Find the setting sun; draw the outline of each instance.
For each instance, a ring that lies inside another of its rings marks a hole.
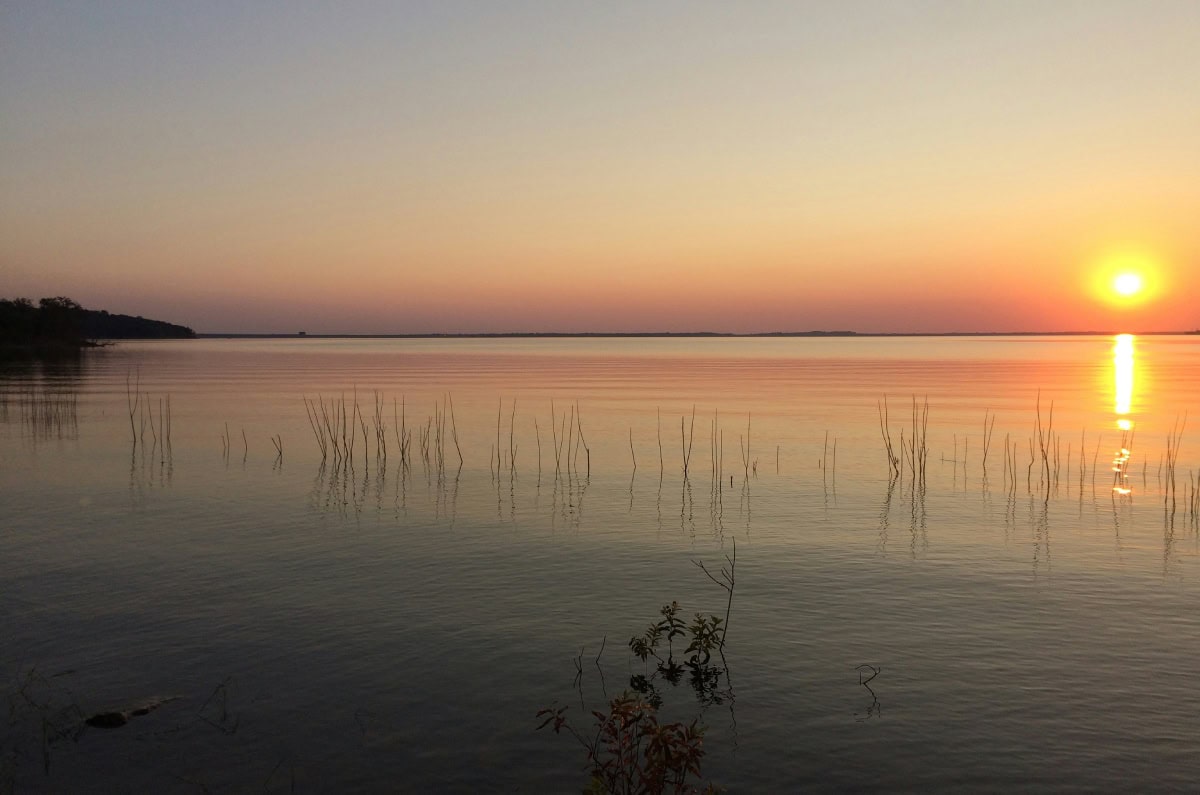
[[[1116,292],[1123,296],[1130,296],[1134,295],[1140,291],[1142,287],[1142,280],[1141,276],[1135,273],[1126,272],[1117,275],[1113,281],[1113,287]]]
[[[1160,257],[1139,248],[1123,248],[1108,253],[1095,259],[1090,269],[1090,291],[1096,300],[1113,308],[1125,310],[1143,308],[1156,302],[1164,288],[1164,268]]]

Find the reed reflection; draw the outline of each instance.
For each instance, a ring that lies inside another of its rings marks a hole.
[[[65,356],[45,361],[31,360],[0,360],[0,423],[19,425],[22,437],[34,444],[52,440],[77,440],[79,436],[79,401],[85,372],[78,357]]]

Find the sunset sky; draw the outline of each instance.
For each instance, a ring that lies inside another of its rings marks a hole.
[[[116,2],[33,0],[0,4],[0,297],[67,295],[90,307],[183,323],[203,332],[754,331],[836,329],[865,331],[1176,330],[1200,328],[1200,2],[637,2]],[[1140,290],[1123,298],[1112,280],[1130,271],[1141,277]]]

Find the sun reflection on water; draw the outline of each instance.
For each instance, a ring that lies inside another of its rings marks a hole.
[[[1115,412],[1118,416],[1118,425],[1124,430],[1129,429],[1122,425],[1122,420],[1128,423],[1127,416],[1131,410],[1134,379],[1134,334],[1120,334],[1115,338],[1114,353],[1115,393]]]
[[[1113,460],[1112,470],[1114,474],[1113,493],[1124,496],[1132,493],[1128,483],[1128,465],[1130,460],[1133,437],[1133,422],[1130,418],[1133,394],[1134,378],[1134,347],[1135,337],[1131,334],[1121,334],[1116,336],[1113,350],[1114,354],[1115,402],[1116,426],[1122,433],[1120,446]]]

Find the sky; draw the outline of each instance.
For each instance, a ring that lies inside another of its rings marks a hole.
[[[89,307],[183,323],[203,332],[360,333],[853,330],[866,332],[1200,329],[1200,2],[610,2],[225,2],[4,0],[0,5],[0,297],[66,295]],[[1123,298],[1110,285],[1129,271],[1141,277],[1141,290]]]

